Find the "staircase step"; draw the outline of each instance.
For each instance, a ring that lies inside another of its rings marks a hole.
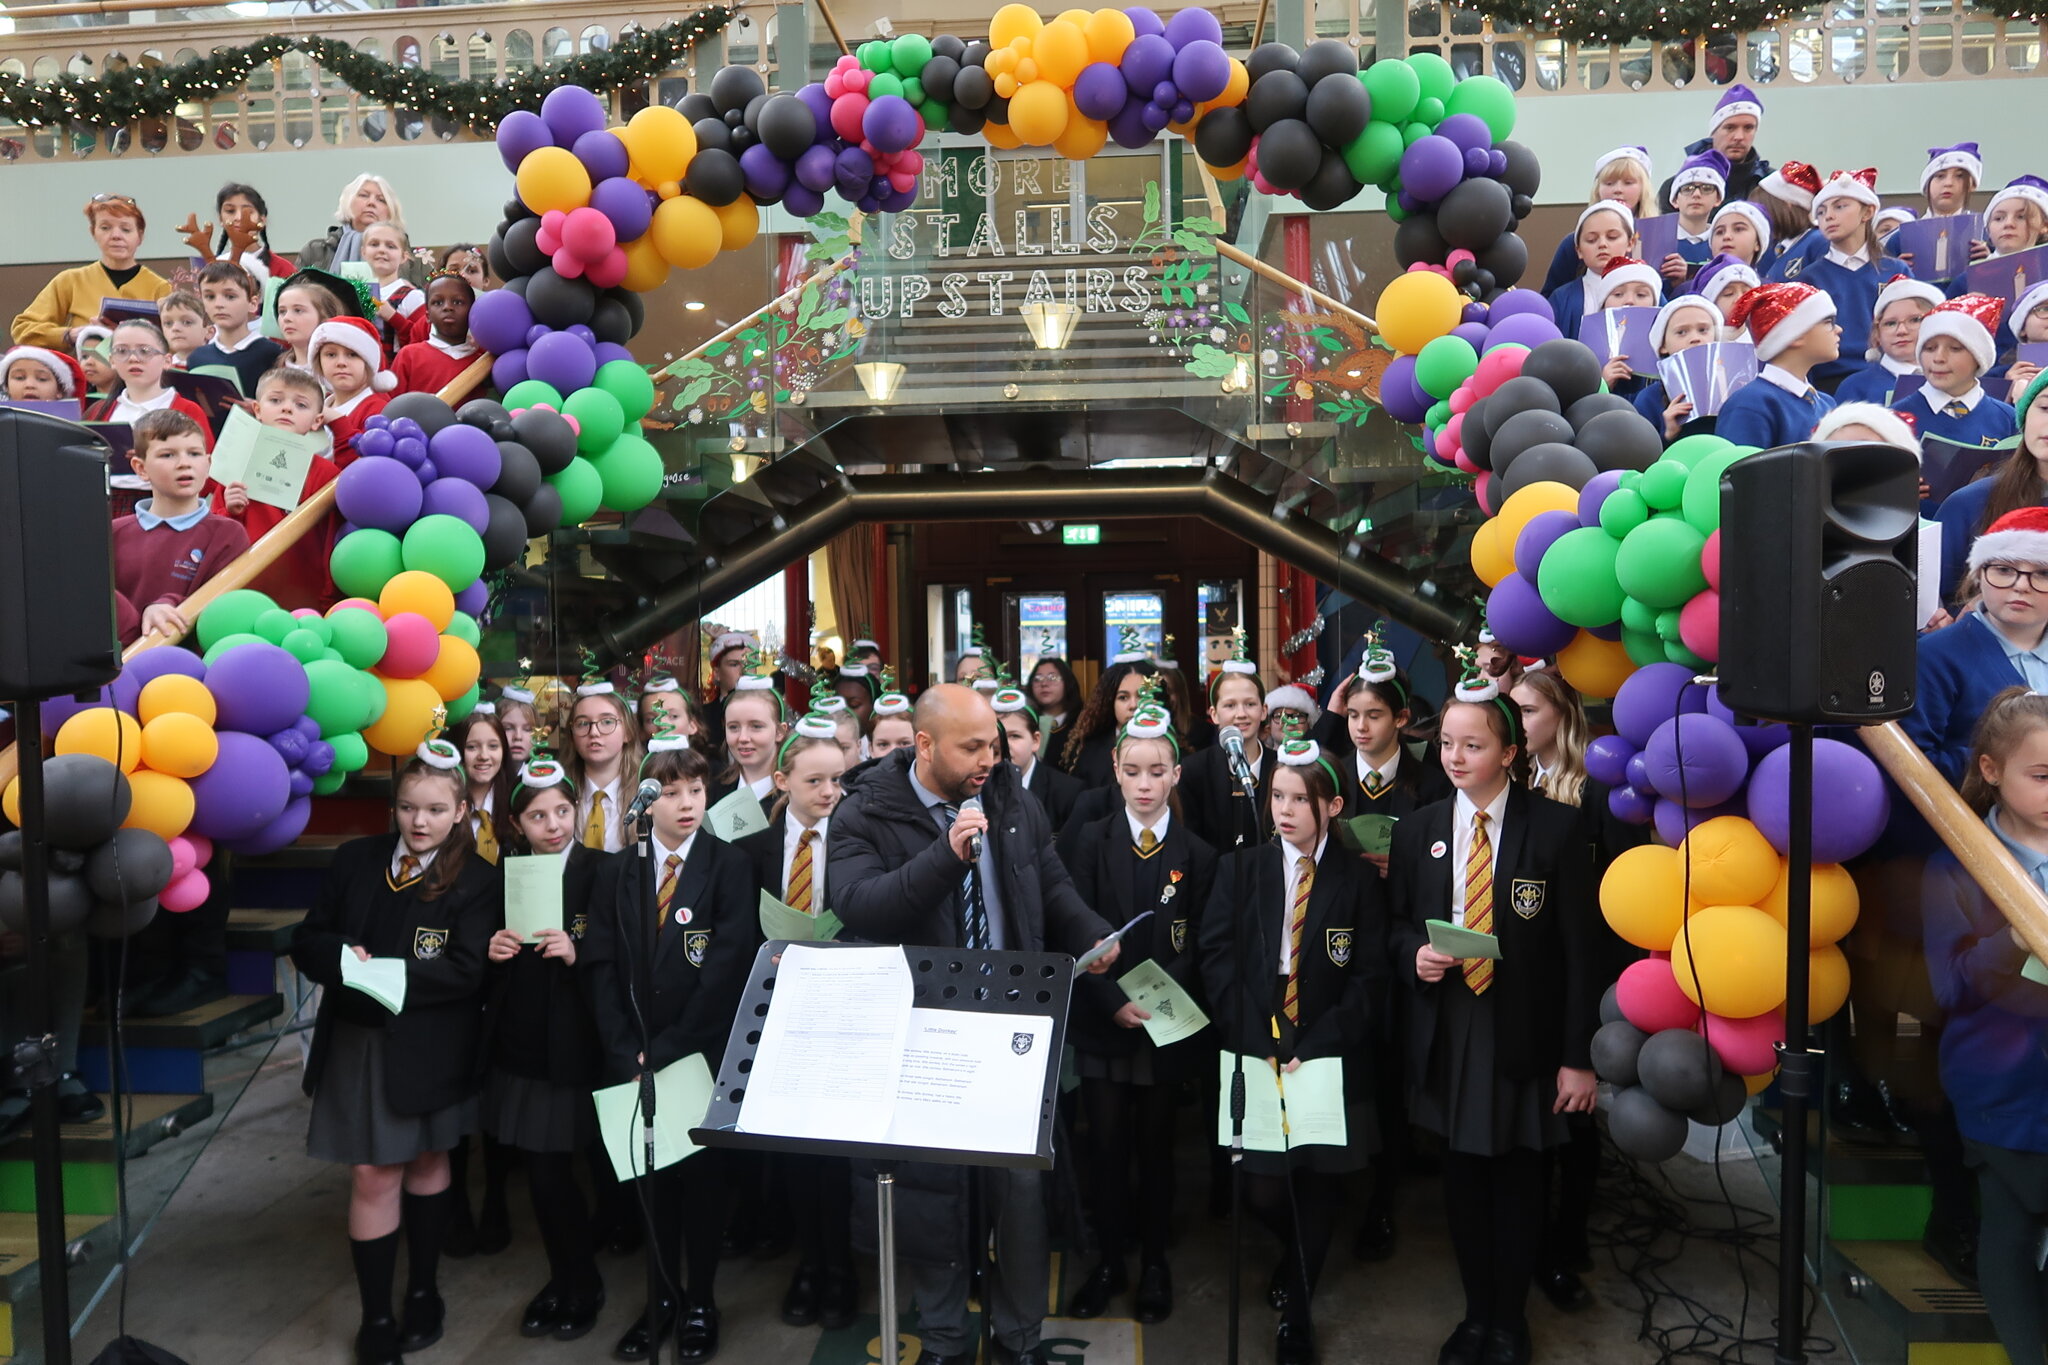
[[[0,1356],[15,1350],[10,1306],[32,1296],[40,1281],[34,1213],[0,1211]],[[96,1215],[66,1215],[65,1224],[67,1248],[84,1242],[86,1255],[95,1256],[111,1250],[117,1230],[112,1218]]]
[[[231,995],[184,1013],[165,1017],[124,1020],[125,1058],[131,1090],[138,1094],[194,1094],[204,1091],[204,1054],[284,1012],[283,995],[273,992]],[[100,1043],[81,1044],[78,1067],[86,1082],[97,1090],[109,1089],[110,1069],[106,1046]],[[85,1038],[104,1037],[105,1021],[97,1010],[87,1015]]]
[[[63,1199],[67,1214],[111,1215],[118,1211],[113,1120],[111,1112],[88,1124],[66,1124],[61,1128]],[[126,1105],[131,1112],[121,1145],[131,1160],[213,1114],[214,1104],[211,1094],[183,1095],[130,1095]],[[31,1137],[25,1129],[0,1149],[0,1211],[30,1213],[35,1209],[34,1166]],[[110,1098],[102,1094],[101,1100],[111,1106]]]
[[[1917,1240],[1836,1240],[1831,1249],[1845,1265],[1848,1292],[1882,1313],[1908,1345],[1908,1365],[1960,1365],[1964,1362],[2004,1362],[1981,1295],[1959,1283],[1929,1257]]]
[[[304,919],[306,911],[299,909],[236,909],[230,911],[226,933],[226,945],[230,951],[264,952],[280,957],[288,952],[296,926]]]

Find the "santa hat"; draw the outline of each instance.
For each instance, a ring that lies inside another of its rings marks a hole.
[[[1670,192],[1674,197],[1678,191],[1692,185],[1706,185],[1725,195],[1727,178],[1732,166],[1723,153],[1710,149],[1687,158],[1672,179]]]
[[[1915,220],[1917,216],[1913,209],[1903,206],[1887,206],[1879,209],[1873,220],[1873,227],[1880,236],[1884,236],[1907,223]]]
[[[1610,261],[1599,276],[1587,281],[1585,289],[1585,307],[1589,313],[1601,310],[1609,294],[1620,285],[1631,282],[1644,283],[1652,292],[1653,297],[1660,291],[1662,280],[1657,271],[1645,262],[1624,256]]]
[[[1759,206],[1746,200],[1735,200],[1722,205],[1715,213],[1709,223],[1718,223],[1723,217],[1732,215],[1744,218],[1752,225],[1759,239],[1760,254],[1769,247],[1773,236],[1772,227],[1768,214]]]
[[[324,344],[340,345],[361,358],[371,373],[371,388],[377,392],[389,392],[397,386],[395,375],[383,368],[383,350],[381,340],[374,326],[364,319],[346,316],[338,316],[322,322],[314,329],[308,344],[308,356],[317,357],[319,349]]]
[[[1313,725],[1319,717],[1319,708],[1310,693],[1303,687],[1290,683],[1275,688],[1266,695],[1265,704],[1269,710],[1277,708],[1304,712],[1309,724]]]
[[[1762,282],[1754,267],[1727,253],[1721,253],[1700,268],[1695,277],[1693,291],[1713,301],[1731,282],[1741,282],[1753,290]]]
[[[1815,441],[1828,441],[1838,439],[1837,433],[1848,426],[1862,426],[1876,433],[1883,443],[1910,451],[1920,458],[1922,445],[1909,422],[1898,413],[1880,404],[1868,402],[1850,402],[1839,404],[1822,418],[1816,426],[1811,439]]]
[[[1814,196],[1811,208],[1816,215],[1823,204],[1832,200],[1845,198],[1867,205],[1875,211],[1881,205],[1876,191],[1877,171],[1873,166],[1854,171],[1837,169]]]
[[[714,662],[732,649],[750,650],[759,648],[759,640],[749,632],[729,631],[719,635],[713,640],[710,657]]]
[[[1991,368],[1995,359],[1994,336],[2005,306],[2002,300],[1979,293],[1967,293],[1940,303],[1921,320],[1918,347],[1923,350],[1934,337],[1948,337],[1962,345],[1975,359],[1980,374]]]
[[[1746,85],[1736,83],[1723,93],[1710,116],[1708,132],[1710,137],[1728,119],[1743,115],[1755,118],[1760,124],[1763,113],[1763,106],[1759,97]]]
[[[0,358],[0,381],[4,381],[5,372],[18,360],[29,360],[41,364],[55,377],[61,397],[78,399],[86,392],[87,384],[82,367],[74,357],[64,353],[33,345],[18,345],[7,350]]]
[[[1632,238],[1635,233],[1635,216],[1623,202],[1611,200],[1601,200],[1588,205],[1578,214],[1573,235],[1574,239],[1593,215],[1605,211],[1613,212],[1619,215],[1623,221],[1625,229]]]
[[[1878,295],[1872,311],[1873,324],[1879,319],[1891,304],[1904,300],[1917,299],[1932,307],[1939,306],[1944,300],[1944,294],[1938,287],[1930,283],[1916,280],[1906,274],[1896,274],[1885,284]],[[1883,354],[1877,342],[1876,329],[1873,325],[1870,344],[1865,359],[1876,360]]]
[[[1738,299],[1728,314],[1730,325],[1747,328],[1761,361],[1772,360],[1813,328],[1835,317],[1837,310],[1831,298],[1822,290],[1800,283],[1770,283],[1752,290]]]
[[[1632,161],[1639,165],[1646,180],[1654,180],[1653,164],[1648,150],[1641,146],[1624,146],[1609,151],[1596,158],[1594,172],[1596,185],[1610,166],[1623,161]]]
[[[1664,304],[1659,310],[1649,329],[1649,340],[1653,351],[1661,354],[1668,327],[1676,314],[1687,309],[1700,309],[1711,317],[1717,338],[1726,321],[1723,313],[1711,300],[1699,293],[1685,293]]]
[[[1985,209],[1985,215],[1987,219],[2002,201],[2016,198],[2036,205],[2048,216],[2048,181],[2032,175],[2023,175],[2017,177],[1995,193]]]
[[[2048,567],[2048,507],[2027,506],[2008,513],[1994,521],[1971,545],[1968,554],[1968,568],[1976,572],[1990,562],[2023,563]]]
[[[1818,171],[1806,163],[1788,160],[1760,182],[1758,187],[1776,197],[1809,210],[1822,187]]]
[[[1928,149],[1929,159],[1920,175],[1919,188],[1924,192],[1932,178],[1943,170],[1957,169],[1964,171],[1970,178],[1973,185],[1982,181],[1984,168],[1978,144],[1974,142],[1960,142],[1952,146]]]

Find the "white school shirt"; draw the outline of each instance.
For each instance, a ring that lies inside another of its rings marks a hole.
[[[1169,809],[1162,808],[1156,822],[1149,826],[1142,824],[1127,805],[1124,810],[1131,833],[1132,846],[1136,847],[1141,844],[1143,831],[1150,828],[1159,844],[1164,842],[1170,823],[1171,815]]]
[[[1373,765],[1364,751],[1354,751],[1356,774],[1361,790],[1369,793],[1368,775],[1376,770],[1383,780],[1382,792],[1393,785],[1399,768],[1401,754],[1398,745],[1393,755],[1384,765]]]
[[[1767,363],[1760,368],[1758,378],[1802,399],[1810,397],[1814,391],[1813,387],[1809,382],[1794,375],[1781,367]]]
[[[814,913],[825,908],[826,863],[825,848],[829,816],[820,820],[808,832],[794,816],[785,820],[785,839],[782,859],[781,890],[785,901],[789,889],[794,862],[802,836],[807,832],[813,835],[811,850],[812,858],[812,893],[811,904]]]
[[[621,792],[624,777],[622,773],[609,783],[589,790],[580,796],[577,807],[577,821],[572,839],[580,844],[597,793],[603,792],[607,803],[604,852],[616,852],[625,846],[622,817]]]
[[[399,878],[401,861],[406,856],[413,856],[419,862],[419,875],[424,875],[438,854],[438,847],[423,854],[411,854],[402,836],[397,841],[389,866],[390,877],[394,882]]]
[[[1474,818],[1480,809],[1461,789],[1456,796],[1453,815],[1451,924],[1464,927],[1465,866],[1472,844],[1475,825]],[[1501,825],[1508,796],[1508,786],[1504,785],[1501,791],[1484,810],[1488,818],[1488,837],[1490,853],[1490,867],[1496,869],[1501,837]]]
[[[1833,264],[1852,271],[1869,268],[1870,262],[1866,255],[1859,254],[1853,255],[1845,253],[1831,246],[1826,254],[1826,259]]]
[[[1285,977],[1293,967],[1293,955],[1289,924],[1294,900],[1301,875],[1300,860],[1304,855],[1292,845],[1282,840],[1279,845],[1283,858],[1284,881],[1278,967],[1279,974]],[[1318,866],[1328,841],[1326,834],[1318,843],[1312,856]]]
[[[1932,414],[1941,415],[1951,402],[1960,402],[1972,413],[1986,395],[1982,383],[1976,383],[1963,395],[1953,396],[1939,390],[1931,384],[1924,385],[1914,393],[1921,398]]]

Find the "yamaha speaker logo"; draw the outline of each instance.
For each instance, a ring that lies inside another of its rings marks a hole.
[[[1869,701],[1872,706],[1882,706],[1885,700],[1886,686],[1886,679],[1884,673],[1880,670],[1872,670],[1868,678]]]

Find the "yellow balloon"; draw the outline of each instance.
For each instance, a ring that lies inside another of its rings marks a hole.
[[[1558,510],[1576,513],[1580,495],[1567,484],[1547,481],[1530,484],[1516,491],[1505,500],[1493,520],[1504,548],[1510,557],[1521,533],[1533,518],[1547,511]]]
[[[1018,91],[1019,85],[1017,77],[1008,70],[994,76],[992,83],[997,96],[1006,99],[1014,97]]]
[[[1226,167],[1208,166],[1209,171],[1220,182],[1229,182],[1237,180],[1244,176],[1247,165],[1247,159]]]
[[[57,755],[90,754],[115,764],[125,773],[134,771],[141,759],[141,727],[134,718],[112,707],[100,706],[80,712],[63,723],[56,736],[54,751]]]
[[[1740,816],[1724,816],[1706,821],[1691,830],[1679,849],[1690,870],[1692,902],[1699,906],[1726,905],[1754,906],[1766,897],[1780,876],[1780,860],[1774,849],[1752,822]]]
[[[165,674],[153,679],[140,690],[137,706],[139,720],[145,727],[159,716],[175,713],[191,714],[210,726],[217,720],[217,705],[211,693],[198,679],[180,674]]]
[[[1120,9],[1102,9],[1090,16],[1083,26],[1090,61],[1115,65],[1120,62],[1125,50],[1136,37],[1134,25],[1128,16]]]
[[[1669,951],[1685,918],[1683,871],[1676,849],[1652,844],[1627,849],[1614,860],[1600,880],[1599,899],[1604,918],[1617,935],[1635,946],[1655,951]]]
[[[373,751],[396,757],[406,757],[414,753],[432,725],[435,711],[445,701],[433,687],[422,679],[380,679],[387,696],[387,704],[381,718],[362,732],[365,740]]]
[[[694,197],[683,195],[664,202],[656,209],[648,233],[663,258],[672,266],[682,269],[694,269],[709,264],[719,253],[723,235],[717,214],[707,205]]]
[[[1776,1068],[1759,1076],[1743,1077],[1746,1092],[1752,1096],[1762,1093],[1776,1078],[1778,1072]]]
[[[195,812],[195,799],[187,782],[181,778],[150,770],[140,770],[130,775],[131,807],[122,827],[149,830],[167,841],[181,835],[189,825]]]
[[[587,205],[592,187],[588,171],[571,151],[559,147],[543,147],[530,152],[521,162],[515,179],[520,199],[534,212],[543,214],[552,210],[566,211]]]
[[[1673,973],[1684,995],[1711,1012],[1732,1018],[1749,1018],[1779,1007],[1784,1003],[1785,928],[1765,912],[1754,907],[1719,905],[1700,910],[1691,916],[1683,933],[1676,935],[1671,948]]]
[[[1029,4],[1009,3],[997,10],[991,20],[989,32],[989,41],[992,48],[1008,47],[1017,37],[1032,38],[1043,28],[1043,22],[1037,12]]]
[[[1554,660],[1565,680],[1584,696],[1609,700],[1616,695],[1622,683],[1637,667],[1620,642],[1606,641],[1581,629],[1574,641],[1558,652]]]
[[[19,778],[10,780],[0,794],[0,813],[4,813],[8,821],[18,827],[21,822],[19,803]]]
[[[1027,56],[1017,62],[1015,69],[1015,75],[1019,85],[1027,85],[1041,79],[1039,65],[1035,58]]]
[[[698,146],[693,127],[680,111],[670,106],[657,104],[638,111],[628,123],[623,139],[639,172],[652,181],[680,180]]]
[[[1033,37],[1019,36],[1012,39],[1007,49],[1019,63],[1030,58],[1033,41]]]
[[[671,267],[662,256],[649,235],[644,235],[623,247],[627,262],[627,272],[621,286],[636,293],[646,293],[658,287],[667,280]]]
[[[1816,1026],[1831,1018],[1847,1003],[1850,987],[1850,963],[1840,946],[1830,944],[1814,949],[1809,956],[1809,999],[1808,1020],[1809,1026]]]
[[[1395,277],[1381,292],[1375,309],[1382,337],[1402,354],[1416,355],[1430,341],[1450,333],[1458,324],[1467,300],[1448,279],[1431,271],[1410,271]]]
[[[1837,942],[1855,926],[1860,912],[1860,896],[1853,877],[1840,864],[1818,864],[1811,869],[1811,929],[1808,946],[1815,949]],[[1782,923],[1788,923],[1788,904],[1790,873],[1789,860],[1780,859],[1777,879],[1772,889],[1758,904]]]
[[[1038,31],[1033,43],[1033,57],[1037,65],[1039,78],[1065,88],[1071,87],[1089,61],[1089,50],[1085,33],[1079,25],[1063,20],[1057,20]]]
[[[1093,12],[1085,9],[1076,8],[1061,12],[1054,22],[1069,23],[1084,30],[1089,21],[1093,18]]]
[[[749,196],[742,194],[731,203],[714,211],[720,223],[722,249],[726,251],[738,250],[750,244],[759,233],[760,213],[757,205]]]
[[[1064,158],[1075,161],[1086,160],[1101,151],[1107,141],[1107,126],[1105,122],[1089,119],[1075,112],[1070,116],[1067,126],[1053,144],[1056,151]]]
[[[403,612],[414,613],[426,618],[437,631],[445,631],[451,622],[456,608],[453,594],[442,579],[424,571],[403,571],[389,580],[378,596],[378,607],[386,619]]]
[[[1483,523],[1474,534],[1470,554],[1473,571],[1489,587],[1495,587],[1515,570],[1511,549],[1503,550],[1499,526],[1495,520]]]
[[[210,725],[195,715],[171,712],[157,717],[141,728],[142,761],[149,770],[181,778],[193,778],[209,770],[218,756],[219,744],[217,736]]]
[[[477,683],[480,673],[480,659],[474,647],[458,637],[444,635],[440,637],[440,648],[435,661],[418,679],[435,689],[442,701],[455,701]]]
[[[982,132],[983,140],[993,147],[1000,149],[1014,149],[1022,145],[1016,131],[1009,125],[990,122],[984,125]]]

